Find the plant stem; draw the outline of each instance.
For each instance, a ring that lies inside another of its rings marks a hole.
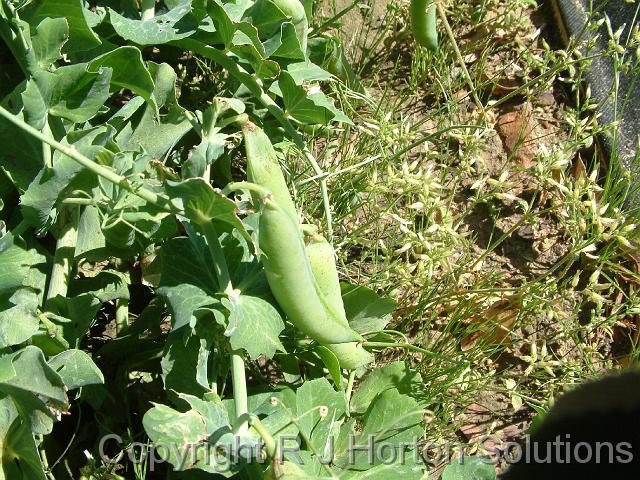
[[[115,315],[116,327],[116,332],[119,336],[129,325],[129,300],[125,299],[118,299],[116,302],[116,311]]]
[[[363,347],[378,348],[400,348],[425,354],[425,355],[438,357],[439,355],[435,353],[425,349],[409,343],[378,342],[363,342]]]
[[[477,94],[476,88],[473,83],[472,79],[467,68],[463,57],[460,51],[454,34],[447,19],[445,10],[440,0],[434,0],[437,9],[455,53],[459,64],[463,72],[466,81],[469,87],[474,101],[482,113],[485,125],[487,122],[486,112],[484,107]]]
[[[0,106],[0,117],[3,117],[29,134],[71,158],[95,174],[102,177],[111,182],[166,211],[172,213],[176,213],[175,209],[170,203],[169,199],[141,186],[135,186],[130,184],[126,177],[120,175],[110,169],[91,160],[79,152],[73,147],[62,144],[53,139],[32,127],[19,118]]]
[[[349,376],[346,391],[346,401],[347,409],[346,413],[347,417],[350,417],[350,404],[353,391],[354,384],[356,372],[356,370],[353,370],[349,372]]]
[[[213,261],[220,288],[224,290],[225,294],[230,298],[235,295],[229,273],[226,261],[218,235],[213,222],[209,221],[203,221],[200,225],[203,230]],[[238,351],[231,352],[231,370],[233,391],[236,414],[236,418],[239,419],[248,413],[248,401],[246,381],[245,365],[242,352]],[[240,427],[239,434],[245,433],[248,429],[248,425],[245,420]]]
[[[331,243],[333,236],[333,224],[327,185],[327,181],[321,168],[302,137],[288,118],[284,110],[265,92],[256,78],[240,66],[222,50],[216,48],[190,38],[174,41],[173,44],[208,58],[225,68],[235,79],[239,81],[256,97],[277,120],[294,143],[302,152],[316,174],[320,178],[319,182],[321,189],[327,225],[327,234]]]
[[[73,208],[70,210],[63,209],[59,216],[58,223],[63,231],[57,241],[55,254],[47,292],[47,300],[59,296],[66,296],[73,266],[73,261],[75,254],[75,248],[77,240],[77,230],[79,218],[79,208]]]
[[[42,144],[43,154],[43,158],[45,163],[49,168],[53,168],[53,161],[51,147],[47,143],[43,142]],[[47,118],[43,130],[43,134],[48,137],[53,137],[48,120]]]
[[[141,7],[141,20],[144,21],[154,18],[155,14],[155,0],[142,0]]]
[[[251,427],[253,427],[260,436],[263,441],[265,446],[265,450],[269,458],[273,460],[277,459],[278,451],[278,445],[276,441],[256,415],[251,415],[248,422]]]
[[[236,418],[239,418],[248,413],[248,399],[246,383],[245,367],[244,360],[241,354],[237,352],[232,352],[231,357],[231,368],[234,402],[236,413]],[[242,424],[239,430],[240,434],[246,433],[248,429],[248,424],[245,420]]]

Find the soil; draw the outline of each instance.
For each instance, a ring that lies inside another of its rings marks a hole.
[[[496,180],[508,182],[507,195],[535,200],[540,208],[554,200],[552,194],[547,194],[534,175],[536,156],[553,150],[565,137],[563,121],[566,98],[562,85],[542,84],[531,90],[528,96],[517,95],[504,102],[500,100],[527,82],[531,74],[521,53],[526,50],[534,55],[540,53],[538,35],[550,33],[546,19],[528,9],[520,12],[526,20],[513,29],[488,32],[485,27],[479,28],[464,24],[454,26],[466,66],[473,74],[483,79],[482,97],[500,105],[486,110],[489,128],[476,161],[477,169]],[[568,252],[568,241],[558,220],[552,216],[544,216],[533,223],[526,220],[516,207],[515,201],[507,196],[498,208],[471,203],[472,188],[478,174],[469,173],[462,183],[464,190],[456,195],[452,211],[463,212],[464,232],[474,239],[474,257],[485,256],[478,275],[487,270],[496,271],[501,280],[496,287],[518,289],[537,276],[544,274]],[[418,94],[412,98],[406,95],[407,76],[410,71],[413,52],[410,41],[406,40],[406,24],[388,25],[386,16],[387,2],[374,1],[365,15],[355,8],[343,18],[353,39],[364,29],[389,28],[393,33],[372,52],[365,52],[370,61],[364,65],[356,65],[367,79],[381,87],[368,89],[374,99],[395,98],[400,108],[393,115],[421,123],[421,133],[434,132],[437,126],[430,118],[434,107],[432,97]],[[472,445],[482,434],[495,434],[497,441],[515,441],[523,436],[534,412],[524,406],[515,411],[510,398],[493,390],[490,384],[456,421],[460,424],[458,432],[463,440]],[[508,336],[503,332],[522,338],[541,330],[558,331],[561,327],[544,313],[532,314],[529,321],[511,330],[515,314],[505,313],[505,304],[514,310],[514,300],[503,297],[487,301],[487,312],[494,310],[498,332],[497,344]],[[460,123],[480,121],[480,111],[472,101],[469,90],[456,91]],[[525,366],[519,366],[516,355],[527,354],[517,347],[507,346],[495,363],[522,372]],[[555,353],[568,356],[575,355],[573,339],[549,346]],[[500,47],[487,58],[482,55],[489,33]],[[426,335],[435,338],[442,334],[434,324]],[[495,249],[492,244],[503,235],[506,239]],[[349,5],[351,0],[338,0],[338,8]],[[476,339],[465,339],[470,349]],[[350,49],[352,57],[359,58],[359,52]],[[405,296],[403,308],[411,308]],[[490,15],[500,15],[500,8]],[[395,352],[389,359],[399,358]]]

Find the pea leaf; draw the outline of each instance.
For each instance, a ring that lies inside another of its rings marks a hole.
[[[102,43],[99,38],[89,26],[84,14],[84,8],[81,0],[34,0],[21,14],[22,18],[26,20],[33,26],[39,24],[43,19],[50,18],[63,18],[68,22],[69,32],[69,38],[64,47],[64,51],[69,53],[89,50],[98,46]]]
[[[324,453],[328,447],[329,436],[337,435],[346,408],[345,398],[343,392],[336,392],[327,379],[321,378],[305,382],[296,392],[296,407],[300,428],[311,441],[318,452]],[[326,408],[321,415],[321,407]]]
[[[157,446],[164,446],[160,450],[166,453],[166,458],[177,471],[194,468],[193,457],[186,448],[200,446],[199,450],[203,449],[202,444],[207,438],[206,422],[202,415],[196,411],[192,410],[182,413],[167,406],[154,403],[154,407],[148,410],[143,417],[143,425],[151,441]]]
[[[333,104],[319,89],[313,94],[302,85],[297,85],[291,74],[286,71],[282,71],[278,80],[278,85],[283,97],[286,112],[294,119],[298,122],[304,124],[314,124],[327,125],[332,121],[340,121],[350,123],[350,120],[335,108]]]
[[[156,110],[156,114],[159,114],[153,93],[155,86],[150,73],[143,61],[141,53],[138,48],[130,46],[123,46],[94,59],[88,64],[87,71],[93,73],[98,73],[102,67],[109,67],[112,71],[111,80],[111,85],[116,87],[116,89],[125,88],[142,97]]]
[[[382,297],[372,290],[364,286],[358,286],[343,283],[341,286],[341,291],[347,317],[351,328],[360,333],[381,331],[392,319],[391,315],[397,306],[395,301],[391,299]]]
[[[401,393],[410,395],[413,392],[418,391],[422,384],[422,379],[419,373],[407,367],[403,361],[399,361],[388,364],[383,367],[372,371],[361,384],[352,397],[350,407],[352,412],[357,413],[364,413],[371,404],[377,395],[389,389],[395,389]]]
[[[146,153],[157,159],[163,158],[167,153],[192,127],[183,109],[178,103],[176,95],[176,74],[170,65],[148,62],[148,68],[155,86],[153,94],[157,108],[162,111],[162,115],[158,119],[156,107],[152,104],[147,104],[142,112],[138,111],[142,104],[134,98],[117,114],[109,122],[119,131],[116,140],[122,150],[138,151],[142,148]]]
[[[180,182],[166,181],[166,190],[172,196],[172,201],[178,208],[183,210],[187,218],[196,224],[200,224],[213,221],[226,223],[238,230],[247,238],[250,238],[244,226],[236,214],[237,207],[234,202],[212,188],[210,184],[201,178],[192,178]]]
[[[58,60],[62,57],[62,48],[69,38],[69,29],[67,21],[64,17],[60,18],[48,18],[43,19],[37,26],[31,40],[35,58],[40,69],[47,69]]]
[[[185,0],[166,13],[147,20],[131,19],[121,15],[109,7],[109,16],[111,24],[119,36],[125,40],[133,42],[139,45],[153,45],[166,43],[191,36],[197,30],[197,21],[194,16],[189,15],[191,11],[191,0]]]
[[[53,167],[44,167],[29,186],[21,198],[21,207],[24,218],[28,221],[41,233],[45,232],[53,223],[57,214],[57,203],[64,191],[72,185],[74,181],[84,169],[80,164],[60,152],[56,151],[53,156]],[[81,131],[71,131],[62,142],[74,146],[79,152],[91,159],[101,155],[112,155],[106,147],[115,132],[110,126],[101,126]],[[98,182],[94,177],[90,177],[81,182],[83,188],[89,189]]]
[[[49,359],[48,364],[52,368],[59,374],[66,386],[70,390],[78,388],[87,385],[104,383],[104,378],[102,373],[88,354],[83,351],[75,349],[72,349],[61,353]]]
[[[284,351],[284,347],[279,339],[279,335],[284,329],[284,323],[280,314],[273,305],[261,298],[242,294],[228,300],[228,307],[231,313],[226,335],[230,337],[230,342],[233,349],[245,349],[249,355],[254,360],[261,356],[272,358],[277,350]],[[259,331],[259,336],[255,333]]]
[[[0,480],[26,479],[33,480],[46,480],[45,476],[33,435],[27,424],[20,418],[16,409],[9,397],[0,398],[0,450],[2,461],[0,468]]]

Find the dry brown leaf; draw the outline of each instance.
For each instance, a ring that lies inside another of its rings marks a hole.
[[[512,111],[499,116],[496,128],[502,140],[507,151],[526,168],[532,166],[534,157],[537,152],[537,147],[533,139],[533,135],[536,124],[533,114],[533,108],[530,103],[524,103]]]
[[[578,180],[585,179],[588,177],[586,167],[580,155],[578,155],[573,169],[573,176]]]
[[[480,329],[462,340],[461,345],[462,351],[467,351],[475,346],[481,340],[484,344],[499,345],[506,342],[521,305],[519,296],[512,296],[512,297],[499,300],[490,306],[485,312],[477,314],[471,317],[467,323],[471,324],[475,323],[483,325]]]

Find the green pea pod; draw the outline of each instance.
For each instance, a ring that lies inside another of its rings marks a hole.
[[[338,360],[341,367],[349,370],[353,370],[371,363],[374,361],[374,355],[363,348],[361,344],[357,343],[346,343],[342,344],[330,344],[325,346],[332,351]]]
[[[323,236],[316,233],[316,234],[305,236],[306,251],[310,266],[320,292],[346,322],[346,318],[335,260],[335,256],[333,248]]]
[[[410,13],[413,33],[417,43],[427,48],[432,51],[437,51],[438,47],[438,37],[436,25],[436,6],[433,0],[411,0]]]
[[[271,291],[289,320],[301,331],[334,353],[343,368],[352,369],[371,363],[374,357],[361,346],[362,337],[349,326],[344,310],[332,247],[310,227],[305,228],[317,245],[311,247],[313,257],[319,256],[328,261],[326,266],[316,265],[317,279],[303,239],[302,227],[298,224],[298,216],[269,138],[257,126],[248,122],[243,128],[247,155],[249,180],[270,191],[270,195],[258,201],[264,205],[259,220],[258,233],[259,247],[263,254],[261,259]]]
[[[344,325],[349,326],[347,321],[339,283],[339,279],[335,261],[334,249],[324,237],[311,229],[307,228],[305,235],[306,251],[312,272],[316,281],[317,287],[326,300],[338,313]],[[330,344],[325,346],[338,358],[341,367],[349,369],[355,369],[373,362],[374,356],[357,343],[348,343],[344,344]]]
[[[303,52],[306,52],[307,48],[308,30],[308,21],[303,4],[298,0],[271,0],[286,16],[290,17],[296,31],[296,36],[298,37]]]
[[[310,267],[300,229],[292,220],[285,210],[272,199],[267,198],[259,220],[259,246],[263,254],[261,259],[271,291],[292,324],[308,336],[324,345],[361,341],[362,337],[346,325],[342,318],[318,293],[317,284]]]
[[[275,151],[270,140],[264,131],[251,122],[246,122],[242,127],[247,157],[247,180],[262,186],[268,190],[273,196],[278,205],[286,211],[297,224],[298,218],[296,209],[290,194]]]

